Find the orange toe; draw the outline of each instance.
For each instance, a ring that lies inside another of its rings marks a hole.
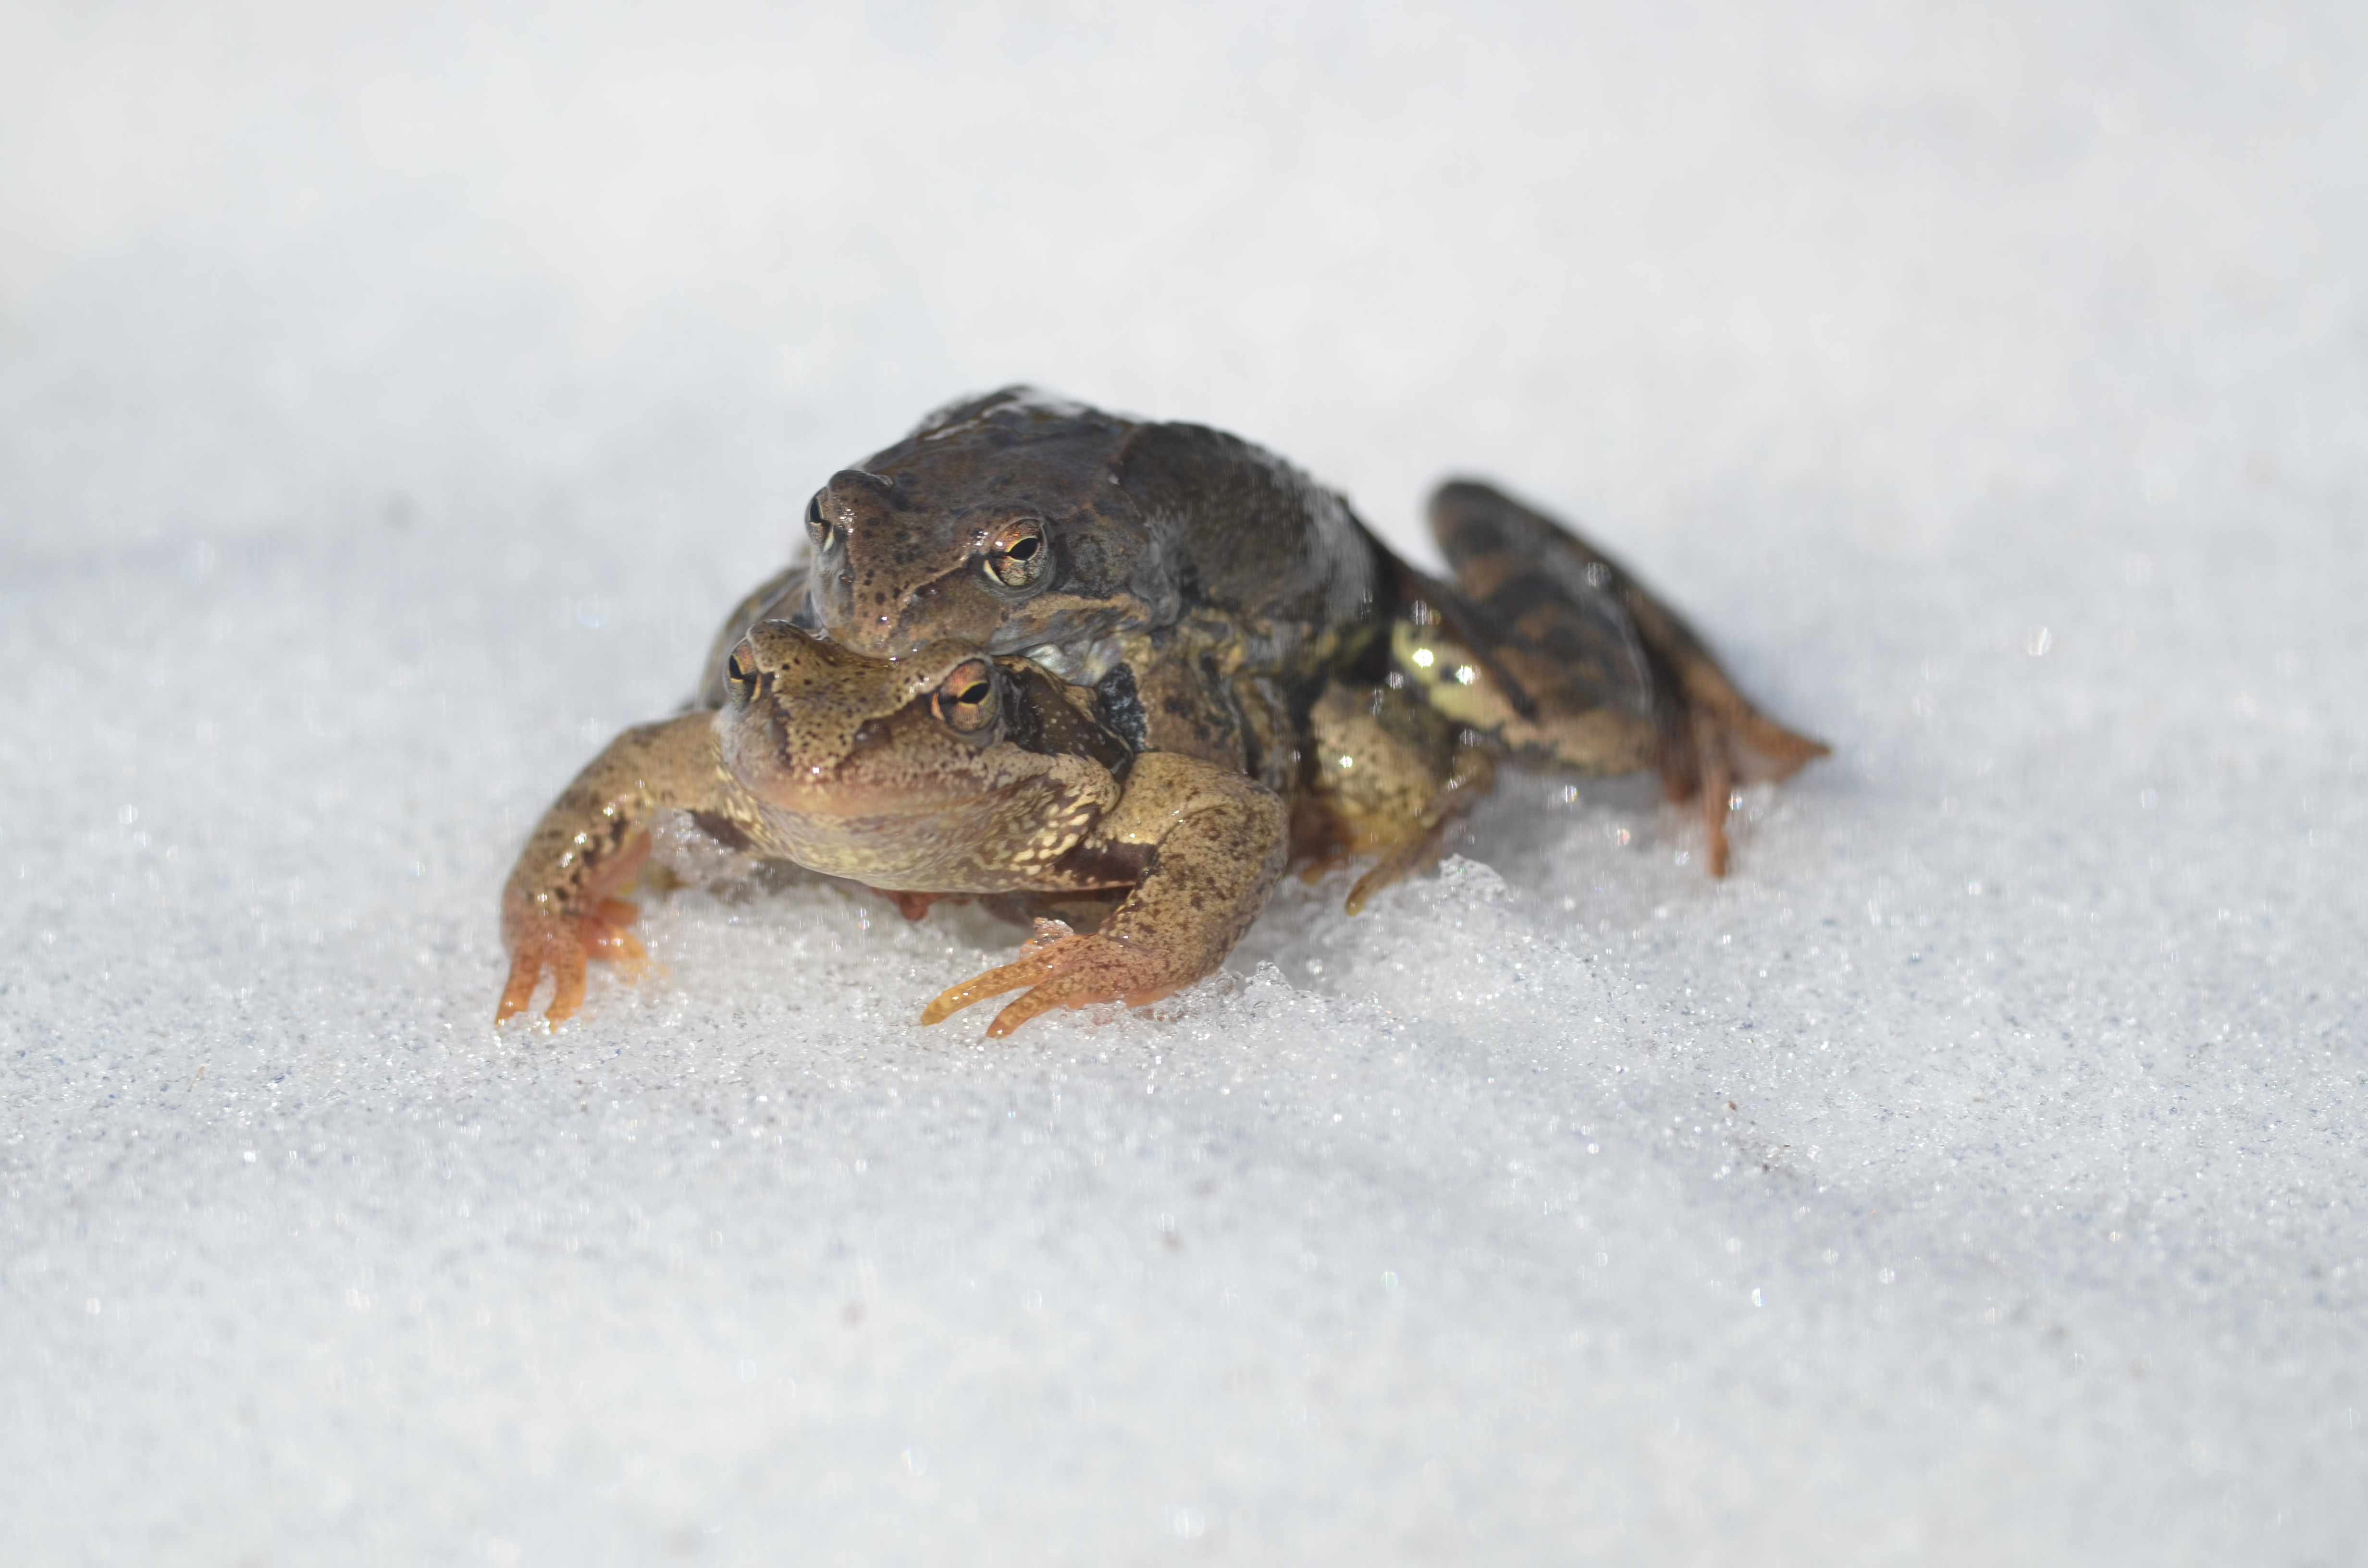
[[[541,951],[521,951],[514,957],[496,1013],[495,1023],[497,1028],[527,1008],[541,980],[544,965]]]
[[[1034,923],[1032,936],[1021,948],[1019,958],[943,992],[926,1007],[920,1020],[924,1026],[933,1025],[974,1002],[1036,983],[1063,971],[1089,939],[1077,937],[1064,920],[1039,917]],[[1007,1029],[990,1029],[990,1033],[1008,1033]]]
[[[925,1025],[934,1025],[973,1003],[1034,983],[1051,972],[1056,959],[1049,953],[1039,953],[984,972],[943,992],[926,1007],[920,1020]]]
[[[516,915],[504,933],[513,956],[495,1020],[497,1027],[527,1010],[546,972],[553,979],[553,994],[543,1017],[553,1027],[577,1013],[586,996],[587,966],[592,960],[615,964],[631,975],[638,973],[647,961],[647,949],[623,926],[637,917],[637,908],[621,901],[604,900],[591,915],[568,917]]]
[[[1158,955],[1099,935],[1076,936],[1058,922],[1039,922],[1039,936],[1023,949],[1021,958],[942,993],[923,1014],[923,1023],[935,1023],[973,1002],[1027,986],[1026,993],[1005,1006],[988,1028],[988,1038],[1006,1037],[1033,1017],[1059,1007],[1076,1007],[1116,1000],[1134,1006],[1160,998],[1198,977]]]

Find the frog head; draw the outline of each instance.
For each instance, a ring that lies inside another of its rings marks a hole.
[[[810,502],[804,517],[813,551],[806,619],[848,648],[874,658],[905,661],[935,645],[954,645],[988,654],[1082,645],[1120,627],[1172,618],[1172,573],[1163,570],[1158,530],[1119,478],[1114,463],[1130,433],[1128,422],[1015,387],[951,406],[934,415],[905,440],[832,477]]]
[[[725,662],[727,700],[717,720],[723,766],[761,806],[770,837],[803,866],[884,889],[958,893],[1011,891],[1068,851],[1115,800],[1131,754],[1124,744],[1083,715],[1051,678],[1023,660],[994,658],[966,650],[922,651],[894,662],[867,658],[779,619],[752,628]]]

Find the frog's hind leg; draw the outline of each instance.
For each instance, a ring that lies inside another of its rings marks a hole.
[[[1458,480],[1440,487],[1429,504],[1430,525],[1467,603],[1458,618],[1473,622],[1512,704],[1545,741],[1550,759],[1589,771],[1617,771],[1617,747],[1564,738],[1573,721],[1590,721],[1608,735],[1606,720],[1649,718],[1649,756],[1671,801],[1701,801],[1711,875],[1725,876],[1728,858],[1725,823],[1736,782],[1785,778],[1830,748],[1769,718],[1746,699],[1691,627],[1613,559],[1558,523],[1484,484]]]

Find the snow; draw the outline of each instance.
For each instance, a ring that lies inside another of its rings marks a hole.
[[[0,17],[0,1506],[10,1562],[2356,1562],[2368,1524],[2363,920],[2368,278],[2368,22],[2345,6],[855,7],[47,6]],[[1342,881],[1287,888],[1222,976],[1144,1015],[1089,1011],[983,1044],[984,1016],[922,1030],[918,1006],[1016,938],[968,911],[914,925],[834,890],[731,875],[649,903],[655,979],[598,982],[578,1023],[495,1036],[495,890],[530,818],[610,733],[679,702],[721,611],[780,560],[812,486],[952,394],[1017,380],[1261,439],[1326,478],[1411,551],[1428,485],[1473,472],[1581,520],[1687,609],[1771,710],[1835,743],[1836,759],[1748,803],[1731,880],[1702,877],[1689,824],[1634,784],[1513,779],[1441,872],[1345,918]]]

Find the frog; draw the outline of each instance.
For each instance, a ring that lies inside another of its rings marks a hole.
[[[516,958],[503,1016],[521,1009],[545,967],[559,972],[558,1017],[580,1006],[586,958],[639,956],[629,907],[612,895],[637,871],[646,835],[626,836],[656,808],[686,811],[711,835],[745,851],[887,892],[910,910],[950,896],[1026,895],[1015,907],[1091,911],[1098,928],[1081,934],[1050,917],[1030,964],[1050,976],[1056,958],[1068,984],[1041,985],[996,1019],[997,1035],[1086,990],[1147,1003],[1214,970],[1243,933],[1284,869],[1288,835],[1281,801],[1248,778],[1206,769],[1171,754],[1137,753],[1059,683],[1030,662],[954,648],[889,662],[867,658],[778,619],[751,627],[726,659],[723,703],[626,732],[579,778],[538,833],[521,864],[581,870],[572,918],[548,919],[530,876],[512,883],[505,927]],[[934,1023],[959,1004],[944,998],[924,1020]]]
[[[1011,911],[1065,897],[1109,916],[1087,932],[1046,921],[1016,959],[942,994],[922,1015],[934,1023],[974,1001],[1020,989],[990,1028],[1002,1035],[1053,1007],[1152,1000],[1215,971],[1291,864],[1310,874],[1362,858],[1348,909],[1438,859],[1449,830],[1507,763],[1601,775],[1654,769],[1670,801],[1700,803],[1709,874],[1728,873],[1726,822],[1742,781],[1785,778],[1829,749],[1752,706],[1684,619],[1614,559],[1547,515],[1478,480],[1451,480],[1430,498],[1429,525],[1453,580],[1423,574],[1386,548],[1338,495],[1261,448],[1203,426],[1140,421],[1018,387],[940,408],[898,443],[831,477],[806,505],[804,552],[726,616],[687,712],[620,734],[544,814],[504,890],[504,935],[512,960],[496,1022],[524,1012],[549,971],[553,1026],[581,1006],[586,961],[639,962],[625,888],[641,869],[657,813],[677,809],[721,840],[881,890],[916,917],[937,898],[989,895]],[[996,717],[962,731],[973,689]]]

